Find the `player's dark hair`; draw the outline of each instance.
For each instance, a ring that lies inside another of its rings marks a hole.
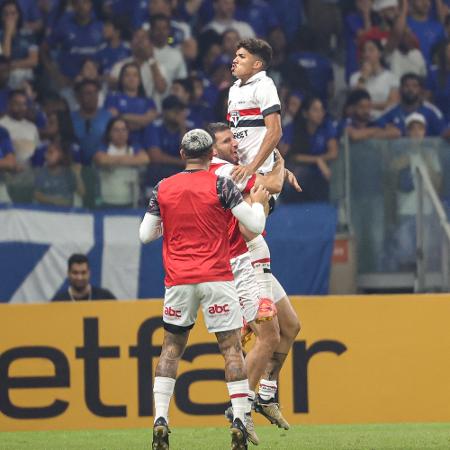
[[[81,264],[86,263],[88,266],[89,268],[89,261],[86,255],[82,254],[78,254],[76,253],[70,256],[68,260],[68,267],[69,271],[71,267],[73,264]]]
[[[424,80],[422,77],[415,73],[410,72],[405,74],[400,78],[400,86],[403,87],[406,82],[410,80],[414,80],[417,81],[422,88],[424,87]]]
[[[237,45],[237,49],[242,48],[246,50],[251,54],[261,59],[264,68],[266,68],[270,65],[272,58],[272,47],[265,41],[261,39],[253,38],[247,38],[239,41]]]
[[[213,122],[215,123],[210,123],[205,127],[206,131],[210,134],[213,139],[214,142],[215,140],[215,134],[229,129],[229,127],[226,123],[222,122]]]

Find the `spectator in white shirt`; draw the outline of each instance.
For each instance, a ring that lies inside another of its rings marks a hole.
[[[187,70],[181,49],[169,46],[169,39],[171,30],[170,19],[164,15],[160,14],[151,17],[150,22],[150,37],[154,50],[154,56],[159,65],[163,68],[168,84],[170,85],[174,79],[185,78],[187,77]]]
[[[22,165],[29,165],[30,160],[34,153],[39,143],[39,134],[36,125],[30,121],[26,119],[27,115],[27,98],[25,92],[20,90],[14,90],[9,93],[7,113],[0,121],[0,125],[4,127],[8,131],[12,141],[15,155],[18,163]]]
[[[118,80],[122,67],[127,63],[132,62],[136,62],[140,68],[142,81],[146,95],[149,97],[154,98],[159,94],[165,93],[168,88],[167,77],[155,56],[154,52],[154,48],[147,31],[143,29],[138,29],[133,34],[131,43],[132,57],[124,59],[116,63],[113,67],[110,74],[110,81],[113,86],[117,85]]]
[[[352,75],[350,79],[350,84],[351,88],[364,89],[368,91],[372,99],[372,114],[373,118],[379,117],[384,110],[398,102],[399,98],[399,79],[389,70],[384,67],[382,59],[383,49],[381,43],[377,40],[368,40],[363,43],[361,66],[360,70]]]
[[[229,28],[233,29],[237,31],[242,39],[245,39],[255,37],[255,33],[252,27],[246,22],[235,20],[234,17],[236,7],[235,0],[214,0],[213,4],[214,8],[214,18],[205,27],[203,31],[209,30],[211,29],[215,31],[220,35]]]

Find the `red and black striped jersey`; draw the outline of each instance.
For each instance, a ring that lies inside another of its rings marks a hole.
[[[281,110],[280,101],[275,84],[271,78],[267,76],[265,71],[261,71],[254,75],[243,85],[239,79],[231,86],[229,93],[227,120],[235,138],[239,142],[238,150],[239,158],[241,164],[246,165],[252,162],[255,158],[260,148],[267,130],[265,126],[264,119],[267,115],[274,113],[280,113]],[[272,170],[274,158],[272,153],[259,169],[260,172],[266,173]]]

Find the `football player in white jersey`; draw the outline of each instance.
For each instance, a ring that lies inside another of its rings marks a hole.
[[[237,80],[231,87],[229,93],[227,119],[231,130],[238,143],[238,152],[240,164],[234,168],[232,175],[235,182],[240,182],[257,172],[264,173],[271,171],[274,163],[274,151],[282,136],[281,119],[281,104],[274,81],[265,74],[272,58],[272,49],[268,43],[260,39],[242,39],[238,44],[231,70]],[[279,348],[273,355],[270,367],[260,381],[259,392],[255,399],[255,410],[261,413],[272,422],[283,428],[290,427],[282,416],[275,399],[277,392],[277,377],[289,350],[299,330],[299,322],[287,296],[277,303],[280,329],[284,318],[284,330],[289,336],[281,340]],[[274,300],[273,278],[271,272],[270,251],[262,235],[257,236],[242,230],[250,254],[262,297]]]
[[[275,400],[278,374],[295,339],[300,329],[298,318],[284,290],[276,278],[270,274],[273,285],[273,298],[279,313],[279,324],[280,340],[266,367],[260,382],[260,390],[255,402],[255,409],[262,414],[272,422],[283,428],[288,429],[289,425],[282,415]],[[212,163],[217,166],[216,173],[229,178],[238,161],[237,154],[238,144],[225,124],[215,123],[206,127],[214,139],[213,149],[217,159],[213,159]],[[242,183],[236,184],[240,189],[245,191],[245,185],[260,182],[254,175],[244,179]],[[286,170],[285,180],[294,186],[297,190],[301,189],[293,175]],[[237,272],[235,276],[246,276],[246,274]],[[255,432],[252,426],[252,435]]]

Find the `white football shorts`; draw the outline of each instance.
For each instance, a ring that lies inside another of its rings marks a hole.
[[[208,332],[213,333],[238,329],[242,328],[242,315],[235,287],[233,281],[218,281],[193,284],[188,284],[166,287],[165,294],[163,312],[163,320],[165,323],[183,327],[188,327],[192,325],[196,322],[199,307],[201,306]]]

